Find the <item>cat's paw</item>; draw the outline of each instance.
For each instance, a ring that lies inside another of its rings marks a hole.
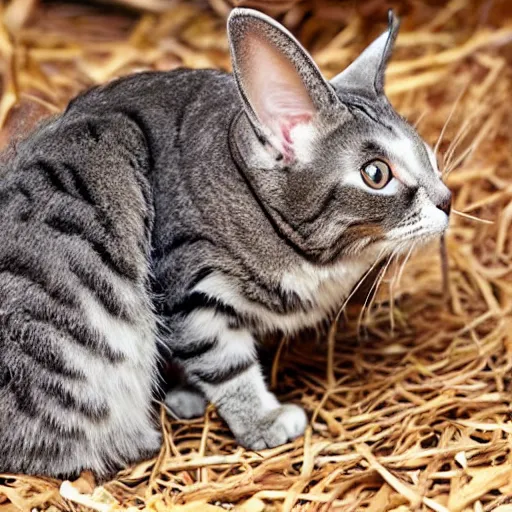
[[[252,430],[239,436],[239,443],[248,448],[254,450],[261,450],[267,448],[272,448],[286,443],[300,436],[304,433],[308,422],[306,414],[302,408],[293,404],[286,404],[275,409],[266,414],[262,419],[255,423]]]
[[[187,388],[176,388],[167,393],[165,400],[165,404],[170,414],[177,419],[188,419],[200,417],[205,413],[207,402],[205,398],[197,391]]]
[[[144,432],[144,433],[137,441],[138,446],[140,446],[140,454],[135,458],[142,459],[147,459],[152,457],[160,451],[162,444],[162,436],[160,432],[155,429],[151,428]]]

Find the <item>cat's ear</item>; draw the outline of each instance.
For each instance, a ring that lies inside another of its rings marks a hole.
[[[391,10],[388,13],[388,30],[381,35],[366,48],[361,55],[342,72],[331,80],[331,83],[337,91],[341,91],[353,92],[370,96],[378,96],[384,94],[384,78],[387,63],[392,53],[393,48],[398,32],[400,23],[398,19]]]
[[[271,18],[252,9],[238,8],[231,12],[228,22],[228,30],[234,75],[247,113],[256,130],[279,151],[292,158],[294,153],[292,132],[295,127],[302,125],[313,127],[323,111],[327,112],[339,101],[332,87],[322,76],[318,68],[304,49],[291,33]]]

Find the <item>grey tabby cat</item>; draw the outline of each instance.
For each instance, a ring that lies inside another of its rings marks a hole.
[[[207,400],[213,402],[241,444],[255,450],[276,446],[302,434],[308,420],[299,405],[282,404],[268,391],[256,355],[256,339],[274,330],[293,334],[326,318],[336,310],[367,271],[381,260],[441,234],[447,228],[451,194],[441,181],[432,151],[393,109],[383,93],[384,72],[399,27],[391,14],[389,28],[350,67],[328,83],[305,51],[288,31],[266,16],[248,9],[235,9],[228,21],[234,75],[212,70],[141,73],[89,91],[74,100],[60,117],[50,120],[17,147],[0,184],[0,411],[0,471],[70,476],[88,467],[100,475],[158,451],[160,440],[152,404],[157,380],[158,345],[184,372],[186,384],[166,397],[167,406],[178,416],[200,415]]]

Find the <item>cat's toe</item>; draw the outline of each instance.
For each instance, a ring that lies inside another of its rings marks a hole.
[[[299,406],[292,404],[286,404],[281,407],[281,411],[277,421],[285,429],[287,436],[287,440],[292,440],[304,434],[308,421],[305,411]]]
[[[199,417],[203,415],[206,409],[207,403],[206,399],[198,392],[194,390],[186,388],[179,388],[170,391],[166,396],[165,400],[165,404],[170,414],[177,419],[189,419]]]
[[[263,419],[258,422],[253,431],[247,434],[240,439],[241,444],[250,449],[258,451],[267,448],[271,448],[285,444],[289,441],[293,440],[303,434],[307,425],[307,416],[302,408],[293,404],[285,404],[267,414]]]
[[[137,458],[141,458],[145,459],[153,456],[160,451],[162,443],[162,436],[160,432],[154,429],[148,429],[141,438],[142,440],[140,443],[140,456]]]

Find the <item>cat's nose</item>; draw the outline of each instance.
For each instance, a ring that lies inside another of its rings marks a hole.
[[[451,207],[452,194],[448,191],[438,203],[437,201],[436,207],[442,211],[448,216],[450,215]]]

